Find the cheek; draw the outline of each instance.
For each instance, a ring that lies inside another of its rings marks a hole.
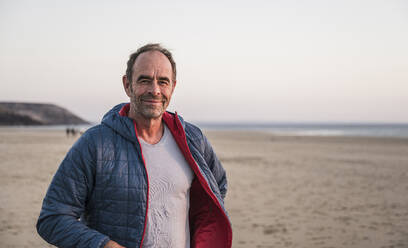
[[[170,99],[172,95],[173,91],[173,89],[169,88],[171,89],[167,89],[162,93],[169,99]]]
[[[145,89],[143,87],[137,86],[135,87],[133,87],[132,93],[136,96],[140,96],[144,94],[145,93]]]

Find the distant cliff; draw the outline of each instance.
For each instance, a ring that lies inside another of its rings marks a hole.
[[[88,122],[75,115],[69,111],[61,107],[57,106],[53,104],[29,103],[9,102],[0,102],[0,125],[65,125],[88,124]]]

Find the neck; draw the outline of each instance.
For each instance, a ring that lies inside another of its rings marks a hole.
[[[146,142],[150,144],[154,144],[158,143],[163,135],[164,131],[164,126],[162,120],[162,116],[155,118],[147,119],[139,114],[134,114],[133,115],[131,111],[129,111],[129,115],[128,117],[132,119],[136,122],[136,126],[138,137],[143,139]]]

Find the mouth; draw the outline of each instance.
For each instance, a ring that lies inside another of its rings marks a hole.
[[[163,100],[149,99],[141,99],[142,102],[146,104],[153,105],[161,105],[163,104]]]

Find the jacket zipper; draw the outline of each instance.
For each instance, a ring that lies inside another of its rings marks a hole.
[[[136,122],[133,120],[135,132],[136,137],[139,145],[140,151],[142,157],[144,168],[146,173],[147,185],[147,190],[146,205],[146,209],[144,225],[141,242],[139,247],[142,248],[143,243],[145,235],[146,230],[148,213],[149,203],[149,178],[145,160],[142,152],[142,148],[140,142],[138,138],[136,126]]]

